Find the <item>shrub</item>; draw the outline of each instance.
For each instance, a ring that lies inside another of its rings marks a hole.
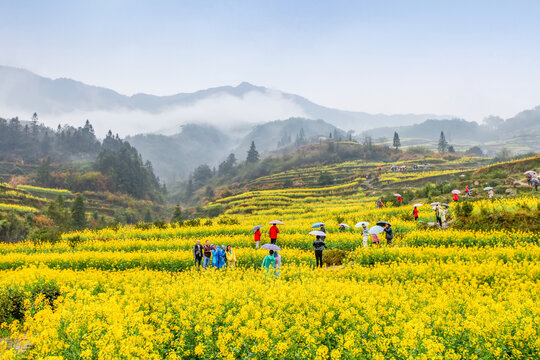
[[[0,324],[4,323],[8,323],[14,320],[22,320],[24,316],[24,307],[25,295],[23,290],[17,287],[7,287],[0,289]]]

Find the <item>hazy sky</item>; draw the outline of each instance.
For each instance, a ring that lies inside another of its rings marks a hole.
[[[34,1],[0,0],[0,64],[26,68],[46,77],[68,77],[90,84],[108,87],[128,95],[139,92],[163,95],[223,85],[235,85],[243,81],[301,95],[325,106],[376,113],[426,113],[453,114],[477,121],[490,114],[509,117],[522,110],[540,105],[540,1],[432,1],[290,1],[164,1],[100,0],[86,1]]]

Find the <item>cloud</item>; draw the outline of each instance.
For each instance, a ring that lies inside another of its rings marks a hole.
[[[170,134],[179,133],[181,125],[189,123],[208,124],[216,126],[225,131],[232,132],[248,132],[253,125],[275,120],[298,116],[307,116],[303,109],[293,101],[284,97],[280,91],[251,91],[241,97],[220,93],[208,98],[198,101],[191,105],[170,107],[156,114],[142,111],[135,111],[127,109],[120,109],[112,111],[78,111],[59,114],[39,113],[40,121],[51,127],[56,128],[58,124],[67,124],[75,126],[82,126],[88,118],[92,124],[98,137],[103,137],[109,129],[123,137],[143,133],[153,133]],[[31,113],[27,110],[2,110],[0,116],[7,117],[19,116],[21,120],[30,119]]]

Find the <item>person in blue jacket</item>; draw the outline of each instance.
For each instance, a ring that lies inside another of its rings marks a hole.
[[[222,250],[222,249],[213,244],[212,245],[212,266],[216,268],[220,268],[220,254]]]
[[[220,254],[219,263],[219,268],[223,268],[225,267],[227,262],[226,257],[226,246],[224,245],[222,245]]]

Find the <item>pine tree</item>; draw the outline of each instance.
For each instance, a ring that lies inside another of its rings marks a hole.
[[[83,229],[87,226],[86,211],[85,199],[84,199],[83,195],[79,194],[75,197],[72,207],[71,212],[72,221],[75,228],[79,230]]]
[[[448,142],[447,142],[443,131],[441,131],[440,137],[438,145],[438,149],[439,153],[443,154],[447,152],[448,148]]]
[[[51,170],[51,161],[49,156],[47,159],[43,160],[37,170],[37,177],[36,179],[39,185],[44,186],[46,187],[51,185],[52,181]]]
[[[393,145],[394,146],[397,151],[398,149],[401,145],[399,136],[397,132],[394,132]]]
[[[171,222],[182,222],[183,220],[182,211],[179,203],[175,207],[172,218],[171,217]]]
[[[256,163],[258,160],[259,162],[259,154],[257,150],[256,149],[254,141],[252,141],[247,157],[246,162],[249,163]]]

